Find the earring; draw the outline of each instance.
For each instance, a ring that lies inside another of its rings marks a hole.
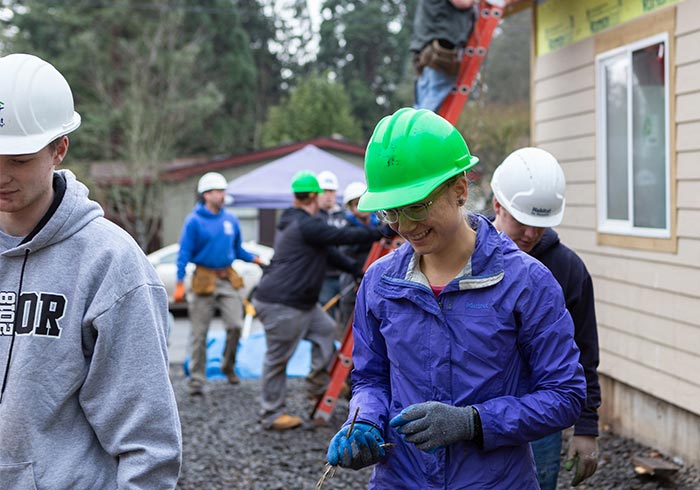
[[[465,199],[461,198],[460,197],[457,201],[458,206],[460,207],[464,205],[465,203]]]

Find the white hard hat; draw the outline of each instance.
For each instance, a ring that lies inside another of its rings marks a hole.
[[[215,190],[226,190],[228,183],[223,175],[219,173],[215,172],[208,172],[202,176],[199,180],[197,188],[197,193],[201,194],[208,191]]]
[[[541,227],[550,227],[559,225],[562,220],[565,208],[565,189],[566,185],[564,173],[556,158],[545,150],[531,147],[525,147],[517,150],[510,154],[494,171],[491,181],[491,187],[498,202],[520,223],[528,226]]]
[[[358,198],[364,194],[367,190],[367,186],[364,182],[356,181],[352,182],[345,187],[343,194],[343,203],[346,205],[351,201]]]
[[[75,111],[71,90],[65,78],[50,64],[35,56],[27,54],[12,54],[0,58],[0,155],[16,155],[36,153],[57,138],[67,134],[78,128],[81,122],[81,116]]]
[[[322,171],[317,175],[317,179],[322,190],[337,190],[339,186],[337,177],[333,172],[329,171]]]

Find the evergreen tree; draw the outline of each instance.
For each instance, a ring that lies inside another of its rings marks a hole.
[[[377,121],[400,106],[413,104],[411,92],[411,100],[399,99],[398,95],[406,96],[407,90],[397,91],[398,87],[405,84],[410,55],[408,47],[415,1],[391,0],[325,0],[322,9],[323,20],[320,30],[321,41],[317,63],[320,70],[331,70],[346,87],[351,101],[353,115],[362,122],[364,136],[368,137]]]
[[[360,142],[362,135],[359,123],[352,115],[349,97],[340,83],[330,81],[326,73],[318,75],[313,74],[301,80],[281,104],[270,109],[269,117],[263,129],[263,145],[271,146],[318,137],[334,137],[339,136],[348,141]]]

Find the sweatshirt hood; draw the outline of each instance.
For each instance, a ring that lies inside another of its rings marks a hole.
[[[5,249],[2,255],[11,257],[24,255],[28,249],[31,253],[60,242],[73,235],[83,228],[92,221],[103,216],[103,212],[99,204],[87,198],[89,192],[86,186],[76,180],[75,175],[70,171],[65,169],[56,172],[59,178],[64,178],[66,185],[65,193],[54,214],[42,228],[36,232],[30,240],[18,243],[11,237],[0,235],[0,249]]]
[[[218,213],[214,213],[206,207],[203,202],[198,202],[195,207],[194,212],[198,215],[205,218],[212,219],[216,218],[221,217],[223,213],[223,208]]]
[[[559,244],[560,242],[557,232],[551,228],[547,228],[544,233],[540,240],[530,252],[530,255],[536,258],[540,256],[553,247]]]
[[[277,228],[279,230],[284,230],[289,224],[294,222],[299,219],[300,216],[310,216],[307,212],[302,209],[291,207],[284,210],[280,218]]]

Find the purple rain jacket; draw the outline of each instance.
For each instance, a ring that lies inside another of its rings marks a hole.
[[[358,420],[376,425],[384,433],[385,441],[396,444],[374,468],[369,489],[539,489],[529,442],[569,426],[577,420],[586,396],[586,384],[573,334],[574,330],[561,289],[551,274],[541,263],[521,251],[506,235],[500,234],[486,218],[472,214],[469,219],[477,233],[475,250],[462,275],[452,280],[436,299],[426,279],[417,269],[413,250],[408,243],[369,266],[357,296],[354,327],[353,390],[349,413],[360,407]],[[479,412],[483,434],[483,447],[475,441],[458,442],[431,455],[415,448],[388,425],[389,420],[411,404],[433,400],[457,406],[473,405]]]

